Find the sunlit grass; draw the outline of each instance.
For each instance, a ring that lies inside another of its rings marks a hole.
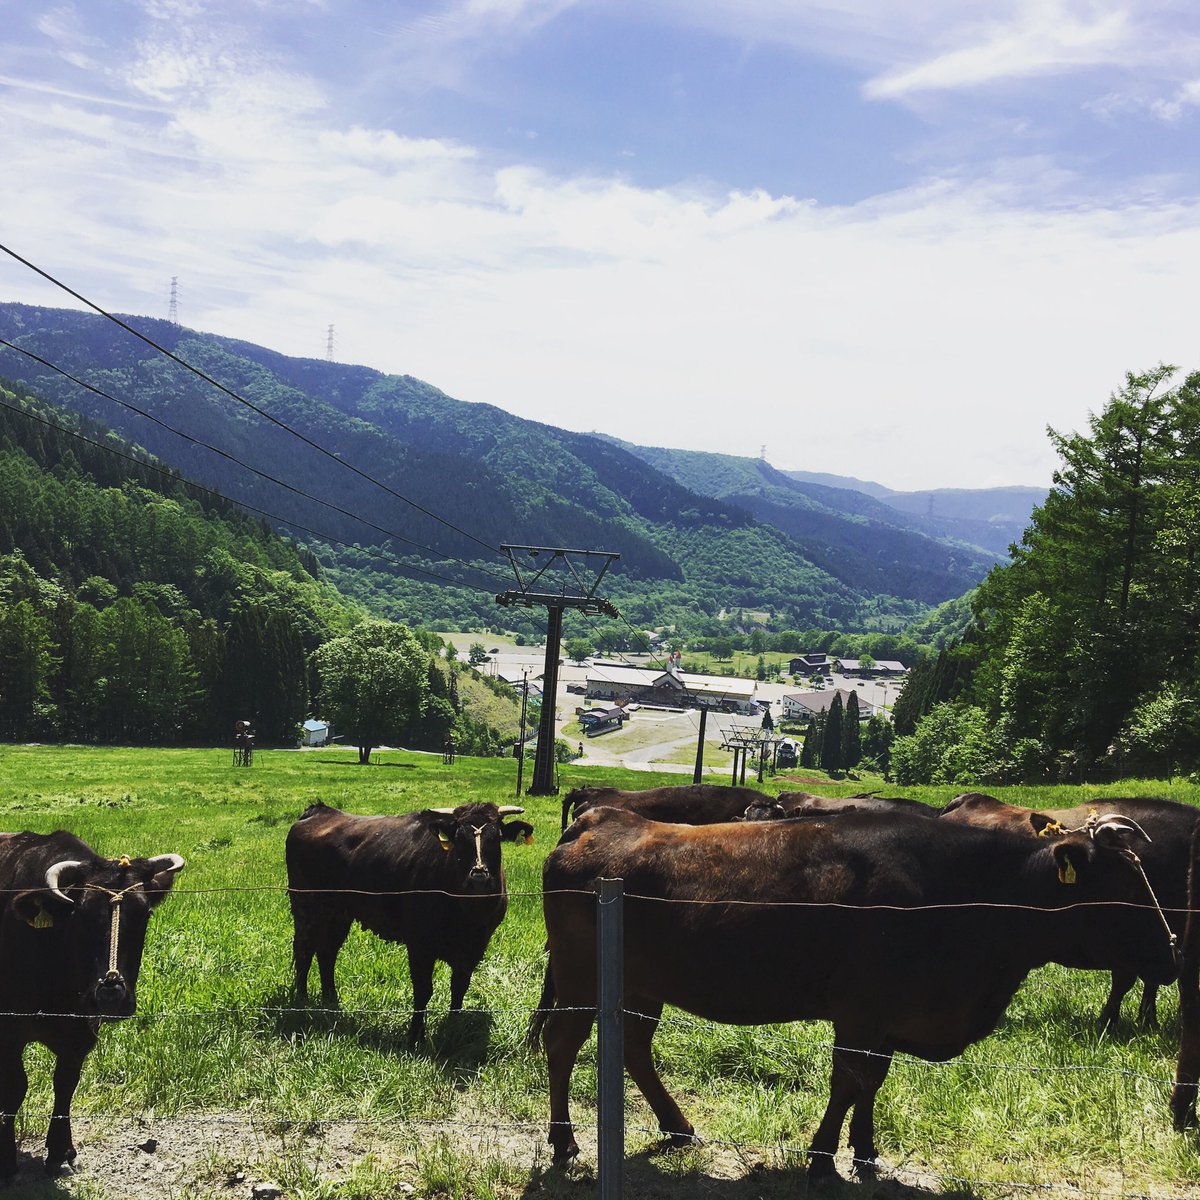
[[[413,1049],[405,1041],[411,997],[404,950],[356,930],[338,960],[343,1012],[295,1011],[290,990],[291,920],[284,888],[283,840],[292,821],[317,798],[355,812],[398,812],[477,799],[514,802],[515,762],[461,758],[448,767],[436,756],[381,751],[374,765],[359,768],[353,750],[264,753],[250,770],[232,768],[227,751],[2,747],[0,751],[0,828],[72,829],[105,855],[179,852],[189,860],[172,896],[151,920],[137,1019],[106,1029],[84,1072],[75,1112],[170,1115],[236,1112],[293,1123],[331,1120],[455,1122],[544,1125],[547,1112],[545,1064],[521,1043],[542,979],[544,935],[539,894],[541,862],[558,837],[559,798],[523,798],[538,833],[535,845],[504,847],[512,904],[456,1020],[444,1016],[449,982],[442,967],[435,988],[428,1046]],[[1200,1176],[1196,1137],[1172,1132],[1166,1106],[1179,1032],[1176,1000],[1168,988],[1160,997],[1161,1033],[1138,1033],[1128,1021],[1110,1038],[1097,1038],[1092,1023],[1107,990],[1107,976],[1047,968],[1027,980],[997,1033],[947,1065],[898,1059],[879,1098],[879,1144],[887,1162],[920,1167],[934,1177],[1036,1183],[1075,1181],[1097,1190],[1172,1194]],[[670,1011],[655,1041],[665,1080],[711,1146],[644,1169],[687,1180],[708,1170],[724,1142],[787,1179],[825,1107],[831,1030],[822,1022],[752,1029],[713,1026]],[[405,1168],[374,1160],[348,1165],[335,1185],[279,1153],[290,1196],[408,1195],[401,1182],[428,1196],[508,1197],[536,1178],[536,1194],[558,1195],[557,1175],[492,1150],[481,1160],[452,1137],[422,1143]],[[1195,801],[1195,787],[1141,783],[1099,788],[1020,788],[1003,793],[1014,802],[1051,806],[1117,794],[1155,794]],[[31,1090],[21,1117],[28,1141],[41,1141],[50,1104],[47,1054],[30,1051]],[[560,783],[607,782],[643,787],[679,777],[570,766]],[[588,1044],[572,1084],[579,1123],[593,1119],[594,1049]],[[652,1121],[641,1098],[629,1088],[630,1147],[653,1144]],[[955,788],[906,790],[942,804]],[[864,785],[841,780],[829,792],[853,792]]]

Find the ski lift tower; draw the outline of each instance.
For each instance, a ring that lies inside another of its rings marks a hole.
[[[554,730],[563,614],[568,607],[589,615],[620,616],[617,607],[595,592],[611,564],[620,557],[618,553],[550,547],[509,545],[499,547],[509,558],[518,586],[496,595],[496,603],[503,607],[546,607],[548,618],[542,706],[532,780],[527,795],[556,795]],[[570,578],[562,581],[558,592],[537,590],[550,568],[556,565],[565,566]],[[580,568],[591,568],[595,578],[588,584]],[[604,559],[599,568],[586,560]]]

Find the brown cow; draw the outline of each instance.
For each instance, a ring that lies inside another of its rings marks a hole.
[[[849,812],[901,813],[921,817],[936,817],[939,810],[918,800],[902,797],[886,797],[871,793],[842,797],[830,797],[801,792],[793,793],[784,792],[777,799],[787,817],[830,815]]]
[[[706,784],[688,784],[663,786],[645,790],[625,790],[614,787],[581,786],[567,793],[562,802],[562,829],[566,829],[571,820],[598,806],[613,807],[637,813],[652,820],[699,825],[741,820],[764,820],[782,817],[784,812],[775,799],[766,793],[751,788]]]
[[[319,803],[309,807],[289,831],[286,842],[288,882],[295,929],[293,951],[296,993],[305,1000],[312,958],[317,957],[323,1001],[331,1007],[338,1005],[335,977],[336,959],[354,921],[386,940],[407,943],[414,1012],[408,1037],[415,1042],[424,1038],[427,1006],[432,995],[434,961],[446,961],[451,969],[451,1011],[460,1011],[472,975],[507,910],[506,882],[501,860],[501,840],[531,839],[533,826],[521,821],[502,821],[522,807],[477,803],[399,815],[359,816]]]
[[[1072,807],[1038,810],[1008,804],[987,794],[965,793],[950,801],[941,812],[940,820],[970,824],[980,828],[1012,830],[1030,836],[1054,836],[1056,830],[1081,828],[1092,814],[1117,814],[1134,822],[1147,834],[1148,842],[1137,850],[1143,869],[1173,933],[1183,933],[1189,853],[1193,830],[1200,812],[1192,806],[1158,798],[1100,798]],[[1135,982],[1137,976],[1102,959],[1091,965],[1093,969],[1112,969],[1111,991],[1097,1019],[1101,1031],[1113,1028],[1118,1022],[1122,1001]],[[1137,1020],[1144,1027],[1157,1028],[1156,1000],[1159,983],[1145,979]]]
[[[625,880],[625,1007],[641,1015],[625,1024],[625,1066],[672,1141],[684,1144],[695,1132],[656,1074],[650,1044],[665,1003],[719,1023],[752,1024],[826,1018],[834,1023],[835,1048],[828,1107],[811,1144],[810,1174],[830,1176],[846,1113],[854,1108],[848,1137],[866,1172],[876,1159],[873,1102],[895,1051],[944,1061],[993,1031],[1027,972],[1046,963],[1096,955],[1111,940],[1126,950],[1129,968],[1152,978],[1169,979],[1174,969],[1170,947],[1153,911],[1146,910],[1144,882],[1124,855],[1137,833],[1118,820],[1052,841],[886,814],[846,814],[835,819],[692,826],[657,823],[620,810],[598,808],[579,817],[544,863],[544,905],[550,954],[542,1008],[531,1023],[530,1038],[544,1033],[550,1080],[550,1137],[556,1163],[578,1154],[568,1106],[570,1074],[593,1021],[597,995],[595,882],[602,877]]]

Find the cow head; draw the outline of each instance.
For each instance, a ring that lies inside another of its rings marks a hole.
[[[1058,904],[1072,909],[1068,914],[1078,947],[1079,966],[1111,958],[1114,946],[1129,946],[1131,959],[1127,965],[1145,979],[1163,984],[1174,977],[1176,970],[1174,940],[1140,864],[1138,850],[1151,840],[1137,823],[1120,815],[1094,815],[1081,827],[1052,834],[1049,858],[1057,877]],[[1105,907],[1089,907],[1098,903]]]
[[[499,893],[504,887],[504,876],[501,861],[501,843],[505,840],[532,841],[533,825],[522,821],[505,821],[504,817],[524,812],[523,807],[512,805],[497,806],[489,803],[477,803],[450,808],[425,810],[421,817],[440,850],[452,858],[456,890],[469,894]]]
[[[150,912],[170,891],[176,874],[185,864],[181,856],[169,854],[148,858],[57,862],[47,869],[43,886],[16,894],[12,902],[15,915],[35,929],[46,931],[47,953],[53,956],[53,966],[74,998],[77,1012],[109,1018],[130,1017],[136,1009],[136,985]]]
[[[764,795],[761,799],[756,799],[746,808],[738,819],[749,822],[766,821],[781,819],[787,815],[782,805],[772,797]]]

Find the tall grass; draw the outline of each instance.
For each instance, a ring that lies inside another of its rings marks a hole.
[[[405,1044],[411,998],[404,951],[356,929],[337,963],[343,1012],[296,1011],[290,985],[291,922],[285,891],[284,836],[299,812],[318,798],[353,812],[400,812],[473,800],[513,803],[516,763],[385,752],[361,768],[353,751],[266,752],[248,769],[234,769],[227,751],[2,747],[0,751],[0,827],[72,830],[106,855],[179,852],[189,860],[172,896],[153,916],[139,989],[139,1017],[106,1030],[84,1073],[75,1108],[79,1114],[142,1113],[162,1117],[232,1111],[282,1123],[346,1119],[394,1123],[399,1140],[407,1122],[445,1122],[446,1137],[424,1146],[412,1181],[419,1194],[490,1197],[559,1193],[558,1175],[505,1163],[499,1154],[476,1163],[454,1135],[455,1122],[544,1125],[547,1112],[545,1062],[521,1043],[544,969],[539,870],[559,831],[559,798],[522,799],[538,830],[534,846],[504,846],[511,908],[472,984],[463,1016],[447,1019],[448,978],[440,967],[426,1047]],[[949,1065],[898,1059],[878,1099],[879,1143],[886,1160],[925,1170],[936,1189],[960,1179],[1032,1184],[1073,1182],[1092,1192],[1182,1194],[1200,1174],[1196,1137],[1172,1132],[1166,1106],[1179,1032],[1176,1001],[1168,989],[1160,996],[1161,1032],[1143,1033],[1124,1023],[1114,1036],[1098,1037],[1092,1024],[1108,989],[1108,976],[1049,967],[1030,976],[995,1034]],[[733,1153],[746,1164],[794,1168],[825,1106],[831,1027],[821,1022],[751,1029],[713,1026],[669,1009],[655,1043],[665,1080],[711,1147],[655,1164],[653,1187],[702,1178],[718,1154]],[[1140,783],[1126,787],[1008,789],[1006,799],[1048,807],[1124,791],[1195,799],[1194,787]],[[314,1183],[297,1164],[290,1189],[297,1195],[385,1195],[386,1168],[372,1160],[347,1168],[341,1184]],[[31,1090],[22,1114],[29,1136],[40,1141],[50,1104],[47,1057],[31,1051]],[[679,778],[573,766],[562,784],[592,780],[642,787]],[[594,1054],[585,1047],[574,1081],[576,1120],[588,1122],[595,1085]],[[629,1088],[630,1148],[655,1142],[650,1113]],[[953,789],[911,789],[920,798],[944,803]],[[856,791],[861,781],[828,790]]]

